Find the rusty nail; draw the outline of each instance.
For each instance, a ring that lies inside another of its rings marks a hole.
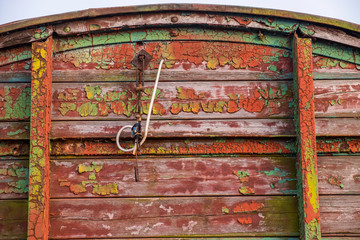
[[[172,17],[171,18],[171,22],[176,23],[174,22],[178,22],[178,17],[174,16]]]

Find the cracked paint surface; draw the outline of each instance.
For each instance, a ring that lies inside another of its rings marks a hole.
[[[97,174],[104,168],[104,163],[93,162],[89,165],[85,164],[78,164],[77,169],[78,174],[84,174],[84,173],[88,175],[88,180],[81,181],[78,185],[77,183],[73,183],[67,179],[58,179],[59,185],[63,187],[68,187],[71,192],[77,195],[80,193],[84,193],[88,192],[87,187],[91,188],[93,194],[104,196],[112,194],[118,194],[118,186],[115,182],[111,183],[101,184],[97,181]]]
[[[30,96],[31,90],[28,84],[18,84],[15,86],[3,86],[2,87],[0,83],[0,120],[28,120],[30,116]]]
[[[283,74],[292,71],[291,52],[288,50],[258,45],[253,45],[238,43],[214,42],[198,42],[156,42],[144,43],[142,47],[156,59],[166,59],[165,64],[165,68],[179,68],[188,69],[193,65],[201,69],[207,69],[211,70],[226,66],[232,69],[245,69],[261,71],[270,71]],[[57,54],[54,60],[54,68],[60,69],[134,69],[130,62],[141,48],[135,44],[122,44],[120,45],[114,45],[94,47],[89,49],[81,49]],[[156,69],[158,66],[158,61],[153,61],[149,64],[149,69]]]
[[[50,130],[51,118],[50,114],[51,98],[52,74],[52,37],[45,42],[39,42],[33,43],[32,52],[32,68],[31,91],[31,113],[30,136],[29,179],[29,198],[28,235],[28,239],[32,239],[36,240],[43,239],[48,239],[49,227],[49,200],[50,196],[49,192],[50,158],[49,148],[50,140]]]
[[[15,193],[17,194],[28,193],[29,189],[28,183],[29,179],[29,169],[20,164],[18,164],[14,163],[6,167],[0,167],[0,178],[4,178],[5,179],[0,179],[0,194],[6,194]]]
[[[300,226],[300,237],[304,239],[321,239],[319,202],[318,185],[317,159],[316,150],[315,118],[314,113],[314,89],[312,73],[313,68],[312,51],[312,43],[311,39],[299,38],[295,35],[294,40],[294,94],[297,100],[295,115],[295,120],[297,135],[298,155],[297,153],[298,161],[297,165],[299,206]]]
[[[292,93],[289,89],[289,85],[284,83],[267,85],[260,83],[253,83],[255,84],[236,86],[208,86],[212,90],[200,91],[193,88],[166,84],[157,90],[153,111],[153,115],[178,115],[181,113],[190,113],[194,114],[205,113],[230,113],[230,114],[247,112],[248,113],[257,113],[267,116],[288,114],[293,106],[292,100]],[[135,112],[137,106],[136,93],[132,85],[126,85],[122,86],[123,90],[116,90],[111,86],[104,84],[100,85],[87,85],[83,87],[71,88],[60,88],[54,91],[53,104],[53,108],[59,110],[54,112],[55,116],[60,114],[65,117],[88,117],[122,115],[126,117],[131,117]],[[142,93],[140,111],[143,114],[147,114],[149,106],[149,100],[152,93],[152,87],[146,87]],[[219,89],[217,91],[211,88]]]

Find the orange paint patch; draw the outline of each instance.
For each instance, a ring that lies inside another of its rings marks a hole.
[[[262,203],[260,203],[252,201],[250,203],[246,202],[238,204],[233,210],[234,213],[254,212],[259,210],[260,209],[264,207],[264,204]]]
[[[238,222],[241,224],[252,224],[252,218],[250,217],[241,217],[243,218],[238,218]]]

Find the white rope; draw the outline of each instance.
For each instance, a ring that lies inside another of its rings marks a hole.
[[[152,112],[153,105],[156,94],[156,92],[160,75],[161,70],[164,60],[161,60],[157,74],[153,90],[153,92],[149,108],[147,118],[146,124],[144,137],[140,143],[140,146],[144,143],[147,137],[148,131],[149,126]],[[121,146],[119,142],[120,136],[123,130],[127,128],[130,128],[131,130],[132,126],[130,125],[125,125],[127,126],[122,127],[117,134],[116,139],[116,143],[119,149],[123,151],[124,152],[128,152],[132,151],[135,152],[137,148],[136,143],[134,147],[129,149],[125,149],[122,147]]]
[[[143,138],[140,144],[140,146],[144,143],[147,137],[149,125],[152,112],[153,105],[156,94],[157,87],[159,79],[162,66],[162,65],[164,61],[165,60],[161,60],[158,70],[157,75],[155,82],[154,89],[153,87],[153,92],[149,108],[148,113],[146,124],[144,137]]]

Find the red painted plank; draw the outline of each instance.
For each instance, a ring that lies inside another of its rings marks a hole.
[[[360,194],[360,156],[319,156],[318,159],[319,183],[319,194]]]
[[[60,238],[102,238],[180,236],[182,237],[199,236],[298,236],[296,201],[295,197],[269,197],[250,197],[213,198],[209,197],[195,198],[161,198],[133,199],[92,199],[87,201],[79,200],[51,200],[51,220],[50,237],[55,239]]]
[[[360,235],[360,196],[337,196],[331,195],[329,196],[320,196],[321,225],[322,235],[327,236],[338,236],[340,237],[347,236],[351,237],[352,235],[355,239],[359,239]]]
[[[237,137],[244,136],[248,137],[287,136],[295,136],[294,130],[293,121],[289,119],[241,119],[239,120],[170,120],[165,121],[155,120],[151,121],[149,129],[149,137],[160,138],[199,137]],[[132,125],[136,122],[132,121],[57,121],[52,123],[51,138],[114,138],[122,126]],[[124,132],[124,137],[130,137],[130,132]]]
[[[300,239],[309,240],[321,239],[320,226],[320,216],[318,194],[318,178],[316,144],[315,123],[314,108],[314,87],[312,75],[313,68],[312,49],[312,39],[298,38],[296,34],[293,39],[294,43],[293,49],[294,53],[294,94],[296,101],[295,122],[297,137],[298,152],[297,150],[298,184],[300,235]]]
[[[29,205],[28,228],[28,239],[33,240],[37,240],[41,239],[48,240],[49,216],[49,186],[50,164],[49,166],[50,156],[49,148],[50,138],[51,114],[50,115],[51,103],[52,69],[52,36],[46,42],[34,42],[32,48],[32,68],[31,91],[31,111],[30,134],[29,179]]]
[[[104,195],[115,197],[122,194],[128,196],[181,195],[239,195],[239,188],[243,192],[248,189],[252,190],[255,195],[272,194],[295,194],[295,180],[294,160],[290,158],[268,157],[243,157],[221,158],[190,158],[186,159],[162,157],[150,157],[139,160],[139,179],[141,183],[134,183],[134,160],[124,159],[120,161],[113,159],[103,159],[53,160],[51,168],[53,178],[51,182],[53,197],[77,197],[81,196],[96,197],[102,196],[99,186],[112,185],[117,184],[117,191],[103,192]],[[359,156],[320,156],[318,160],[319,174],[319,194],[360,194],[360,176],[359,172],[360,166]],[[0,199],[26,198],[28,190],[28,161],[16,160],[1,160],[0,165]],[[79,166],[93,171],[79,172]],[[99,165],[99,172],[95,171],[94,163]],[[84,193],[79,192],[81,189]]]
[[[134,175],[135,160],[126,160],[110,159],[104,160],[98,159],[74,160],[53,160],[51,164],[51,198],[93,197],[106,196],[110,197],[149,196],[192,196],[215,195],[273,195],[294,194],[296,181],[295,170],[295,162],[293,158],[246,157],[228,158],[147,158],[138,160],[139,174],[139,182],[135,182]]]

